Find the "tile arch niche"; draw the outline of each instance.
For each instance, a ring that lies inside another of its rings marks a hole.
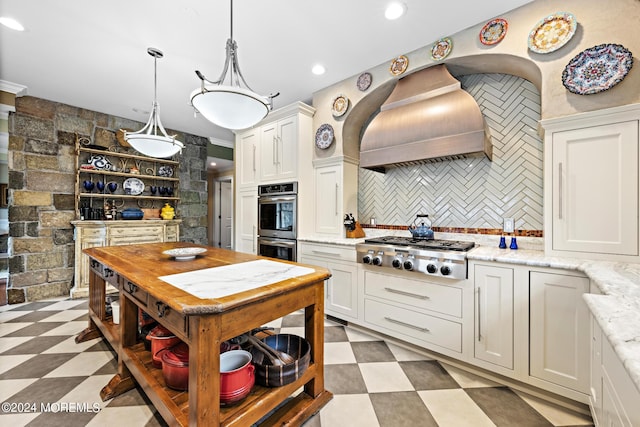
[[[476,98],[489,125],[494,145],[494,163],[485,159],[459,160],[387,169],[386,175],[360,168],[358,188],[358,214],[360,218],[376,217],[379,224],[405,225],[412,222],[418,211],[429,212],[434,218],[434,225],[441,227],[501,228],[503,217],[518,217],[517,227],[522,230],[543,230],[542,142],[535,131],[540,117],[540,71],[533,62],[508,55],[486,55],[458,59],[452,63],[447,63],[447,68],[462,82],[462,87]],[[344,124],[342,137],[345,153],[357,158],[360,140],[366,126],[395,86],[395,80],[381,85],[356,104]],[[403,188],[411,188],[393,203],[389,203],[389,195]],[[492,106],[491,95],[506,101],[504,106]],[[500,97],[499,90],[494,87],[504,87],[505,92]],[[502,176],[515,176],[507,181]],[[517,119],[522,123],[508,123]],[[521,103],[527,104],[519,111]]]

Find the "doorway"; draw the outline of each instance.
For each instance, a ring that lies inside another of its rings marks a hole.
[[[212,228],[214,232],[212,246],[228,249],[233,249],[233,184],[231,178],[227,178],[214,181],[214,211]]]

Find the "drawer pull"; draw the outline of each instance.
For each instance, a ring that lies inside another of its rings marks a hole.
[[[104,276],[107,277],[112,277],[114,273],[114,271],[110,269],[105,267],[104,272]]]
[[[156,305],[158,317],[163,318],[167,314],[170,309],[170,307],[162,302],[157,300]]]
[[[412,293],[387,287],[383,288],[389,292],[401,295],[415,298],[423,300],[429,300],[430,298],[429,296]]]
[[[99,262],[93,259],[91,259],[91,267],[94,268],[98,268],[100,264],[99,263]]]
[[[384,319],[392,323],[393,323],[404,326],[426,333],[430,333],[430,331],[428,328],[424,328],[404,322],[385,316]]]
[[[129,281],[127,282],[128,288],[128,292],[133,295],[137,290],[137,286],[133,283]]]
[[[312,250],[312,253],[320,255],[335,257],[340,257],[342,256],[338,253],[327,252],[315,250]]]

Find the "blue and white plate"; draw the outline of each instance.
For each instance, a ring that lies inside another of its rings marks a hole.
[[[570,92],[581,95],[593,94],[608,90],[623,80],[629,72],[633,65],[633,54],[620,44],[601,44],[585,50],[578,54],[567,64],[562,74],[562,83]]]

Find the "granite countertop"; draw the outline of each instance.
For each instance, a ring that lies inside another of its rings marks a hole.
[[[550,256],[545,256],[543,238],[518,238],[519,250],[498,249],[498,236],[489,236],[436,233],[436,238],[441,239],[475,241],[477,246],[466,254],[469,260],[498,262],[519,265],[573,270],[582,272],[595,284],[602,294],[587,294],[583,296],[592,314],[625,367],[636,387],[640,392],[640,264],[636,264]],[[313,236],[308,238],[299,240],[308,242],[352,246],[365,240],[363,239],[332,238]],[[367,229],[367,237],[386,235],[409,235],[408,231]]]

